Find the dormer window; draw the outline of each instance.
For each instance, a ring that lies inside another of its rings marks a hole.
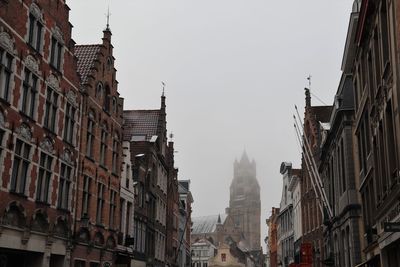
[[[36,4],[32,4],[30,10],[31,8],[29,15],[29,24],[28,41],[29,45],[37,51],[40,52],[41,50],[42,41],[43,35],[43,25],[41,15],[42,17],[41,12],[39,8]]]

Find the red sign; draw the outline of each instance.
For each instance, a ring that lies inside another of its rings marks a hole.
[[[301,253],[301,263],[303,264],[307,264],[311,265],[313,260],[311,259],[313,258],[312,245],[311,243],[304,243],[302,244],[301,245],[300,251]]]

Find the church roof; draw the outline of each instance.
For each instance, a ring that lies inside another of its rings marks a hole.
[[[221,218],[222,224],[224,223],[228,215],[224,214],[220,214],[222,215],[212,215],[208,216],[196,217],[192,218],[193,225],[192,228],[192,234],[200,234],[211,233],[215,232],[219,217]]]

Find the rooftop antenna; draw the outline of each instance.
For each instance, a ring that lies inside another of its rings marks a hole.
[[[110,11],[109,7],[108,5],[107,14],[106,13],[107,20],[106,29],[109,30],[109,22],[111,14]]]
[[[162,81],[162,83],[161,81],[163,89],[162,91],[162,95],[163,97],[165,93],[165,89],[166,85],[165,82]]]
[[[309,84],[309,88],[307,88],[311,90],[311,86],[312,80],[311,82],[312,78],[311,73],[307,78]]]

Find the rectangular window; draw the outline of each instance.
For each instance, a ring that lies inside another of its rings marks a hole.
[[[86,262],[81,260],[75,260],[74,263],[74,267],[86,267]]]
[[[87,131],[87,142],[86,155],[91,158],[93,158],[93,146],[95,137],[94,136],[94,121],[90,118],[88,118]]]
[[[76,109],[71,104],[67,102],[66,107],[65,113],[64,136],[64,140],[69,143],[73,144],[73,138],[75,123],[75,113]]]
[[[69,209],[70,193],[72,171],[72,167],[69,166],[63,163],[61,165],[60,181],[59,184],[58,203],[58,207],[62,209],[67,210]]]
[[[0,48],[0,98],[7,101],[9,100],[9,93],[11,80],[12,72],[12,65],[13,57],[5,51]]]
[[[23,194],[25,193],[25,189],[28,172],[30,161],[30,154],[31,146],[22,141],[17,139],[15,146],[15,153],[13,163],[13,168],[11,184],[11,191]]]
[[[116,174],[118,174],[118,141],[115,137],[113,140],[113,145],[112,162],[112,172]]]
[[[382,1],[382,3],[380,15],[381,35],[381,41],[382,59],[383,67],[385,67],[385,65],[389,60],[389,44],[388,25],[388,19],[387,12],[386,1]]]
[[[0,157],[1,159],[3,148],[3,139],[5,132],[4,130],[0,128]]]
[[[381,64],[379,46],[379,39],[378,41],[379,35],[377,28],[375,31],[374,38],[374,49],[373,53],[374,59],[374,67],[375,73],[374,71],[375,77],[374,76],[375,81],[375,92],[377,91],[381,83]]]
[[[101,132],[101,139],[100,156],[100,164],[104,166],[106,165],[106,159],[107,143],[106,145],[107,139],[107,133],[105,129],[103,128]]]
[[[127,203],[126,220],[125,231],[126,235],[132,236],[131,235],[130,227],[131,221],[132,207],[132,203],[130,202]]]
[[[386,137],[387,155],[389,167],[389,171],[388,172],[390,176],[391,180],[391,184],[395,183],[397,174],[396,157],[396,145],[394,131],[393,113],[391,104],[390,101],[387,105],[386,110],[386,117],[385,115],[386,123],[385,121],[386,127]]]
[[[97,224],[102,224],[103,216],[104,197],[104,185],[100,183],[98,183],[97,194],[97,209],[96,220]]]
[[[88,211],[90,206],[90,200],[91,196],[90,191],[91,178],[87,176],[84,176],[83,185],[82,205],[82,213],[81,217],[84,217],[88,215]]]
[[[56,117],[57,113],[58,105],[58,99],[59,95],[52,88],[48,87],[47,90],[46,104],[44,122],[44,126],[48,129],[54,132],[55,130]]]
[[[345,192],[347,188],[346,183],[346,171],[345,158],[345,154],[344,149],[345,151],[344,142],[342,138],[340,143],[340,147],[341,157],[340,155],[341,163],[341,168],[340,168],[342,179],[342,190],[343,194]]]
[[[62,44],[59,42],[53,37],[52,39],[50,55],[50,64],[58,70],[60,70],[61,65],[62,49]]]
[[[36,103],[37,87],[38,80],[37,76],[32,73],[32,72],[25,68],[24,73],[25,76],[23,84],[22,101],[22,112],[32,118],[34,118],[35,104]]]
[[[101,265],[97,262],[90,262],[90,267],[98,267]]]
[[[33,14],[30,14],[29,17],[29,31],[28,42],[32,48],[36,49],[35,50],[40,52],[42,40],[42,34],[43,26],[39,20],[40,19],[36,18]]]
[[[42,152],[40,155],[40,163],[38,180],[37,185],[36,200],[41,202],[48,203],[48,198],[50,183],[51,178],[52,174],[52,164],[53,158],[49,155],[45,153]]]
[[[115,220],[116,202],[116,192],[112,190],[110,190],[110,205],[109,222],[109,227],[112,229],[114,229],[115,225]]]

